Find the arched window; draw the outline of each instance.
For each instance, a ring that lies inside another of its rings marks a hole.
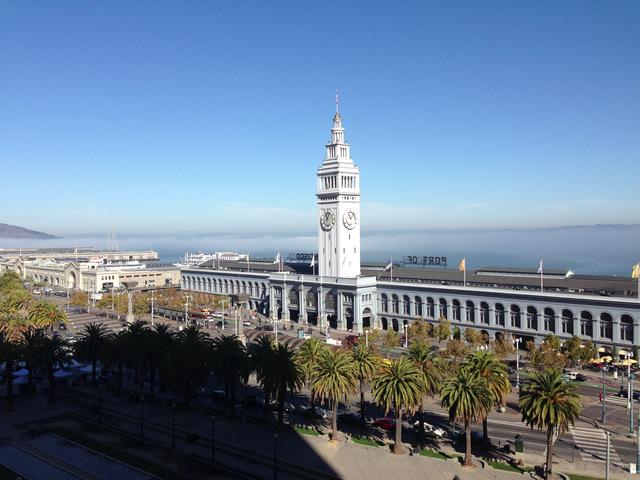
[[[388,330],[388,321],[386,317],[382,317],[381,320],[381,325],[383,330]]]
[[[427,301],[426,303],[427,309],[426,313],[428,318],[435,318],[435,303],[433,298],[429,297],[427,297]]]
[[[398,312],[399,314],[399,299],[397,295],[393,293],[392,298],[392,312],[397,314]]]
[[[415,311],[415,315],[421,317],[423,316],[423,306],[421,297],[415,295],[414,299]]]
[[[495,321],[496,325],[503,326],[504,328],[505,324],[505,310],[504,306],[500,303],[497,303],[494,310],[495,314]]]
[[[580,319],[580,335],[587,337],[593,337],[593,329],[592,322],[593,318],[591,313],[587,311],[582,311]]]
[[[620,336],[621,340],[625,341],[634,342],[633,327],[633,319],[629,314],[624,314],[621,316],[620,329]]]
[[[605,312],[600,314],[600,334],[601,338],[613,339],[613,320],[612,316],[608,313]]]
[[[527,327],[528,329],[537,330],[538,328],[538,315],[537,310],[536,308],[532,306],[528,306],[527,309]]]
[[[395,318],[393,318],[392,321],[392,327],[394,331],[398,332],[399,330],[399,324],[397,319]]]
[[[489,314],[490,316],[489,308],[488,304],[485,302],[481,302],[480,307],[480,322],[484,324],[489,324]]]
[[[439,303],[439,317],[447,319],[447,303],[446,299],[442,298],[440,298]]]
[[[406,315],[410,315],[410,300],[409,296],[405,295],[403,297],[403,314]]]
[[[460,321],[461,317],[461,309],[460,302],[456,299],[455,298],[452,302],[452,317],[454,321]]]
[[[389,312],[388,297],[386,293],[382,293],[381,296],[381,310],[384,312]]]
[[[513,328],[517,328],[520,329],[521,327],[521,311],[518,305],[512,304],[510,310],[510,318],[511,322],[510,326]]]
[[[562,324],[562,333],[573,335],[574,333],[574,325],[573,327],[574,320],[574,316],[571,311],[567,309],[562,309],[562,319],[561,317]]]
[[[474,323],[475,321],[475,306],[473,302],[471,301],[466,301],[466,306],[465,319],[467,322]]]
[[[544,330],[553,332],[554,330],[555,332],[555,313],[553,309],[547,307],[547,308],[544,309]]]

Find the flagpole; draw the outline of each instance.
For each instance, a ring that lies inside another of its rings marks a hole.
[[[390,264],[391,262],[390,273],[390,277],[391,283],[393,280],[393,258],[391,255]]]
[[[543,259],[541,259],[540,266],[540,291],[543,292]]]
[[[465,288],[466,286],[466,257],[464,260],[465,264],[464,262],[463,278],[463,283]]]

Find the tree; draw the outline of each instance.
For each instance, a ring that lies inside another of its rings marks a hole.
[[[29,371],[28,376],[28,385],[31,392],[34,391],[33,377],[34,371],[37,368],[39,359],[38,354],[42,342],[44,338],[44,335],[41,330],[32,327],[22,332],[22,337],[20,341],[22,356],[26,363],[26,367]]]
[[[539,371],[551,368],[560,369],[564,368],[566,361],[565,357],[560,351],[560,343],[558,338],[553,335],[547,335],[540,346],[536,346],[534,342],[532,341],[527,342],[527,347],[529,350],[529,357],[530,363],[534,370],[538,370]]]
[[[278,404],[278,421],[279,425],[283,424],[284,403],[287,392],[293,393],[297,391],[302,387],[304,375],[295,361],[295,354],[293,349],[286,345],[282,344],[278,344],[271,351],[266,367],[269,371],[268,375],[271,380],[271,384]]]
[[[388,413],[391,409],[395,409],[395,440],[393,452],[400,455],[403,451],[402,440],[402,416],[405,411],[414,412],[421,404],[427,388],[425,376],[422,370],[409,358],[402,356],[381,369],[372,382],[373,396],[377,403]]]
[[[312,337],[304,342],[297,352],[296,360],[304,376],[304,380],[309,386],[313,381],[313,374],[319,362],[326,347],[319,339]],[[313,391],[311,393],[311,407],[315,407],[315,397]]]
[[[96,383],[96,376],[97,362],[101,355],[109,337],[109,332],[105,324],[92,322],[86,325],[84,329],[79,335],[78,339],[74,346],[75,353],[78,358],[82,360],[91,362],[92,368],[92,382]]]
[[[233,419],[235,415],[236,393],[236,388],[242,374],[244,357],[247,354],[244,346],[237,336],[233,335],[222,335],[213,340],[213,347],[214,357],[213,368],[216,376],[224,382],[229,410],[229,418]]]
[[[134,370],[134,383],[143,385],[149,351],[149,335],[150,331],[147,321],[137,320],[128,324],[125,330],[128,339],[129,349],[127,352],[127,362]]]
[[[212,369],[211,337],[196,326],[188,326],[176,334],[176,340],[171,361],[171,379],[172,391],[182,393],[187,404],[193,398],[206,382]]]
[[[370,381],[376,372],[378,367],[378,363],[375,355],[370,348],[363,344],[359,344],[350,351],[356,376],[359,382],[360,400],[360,411],[361,427],[364,427],[366,419],[365,404],[365,382]]]
[[[511,386],[505,365],[496,355],[491,352],[485,351],[479,351],[468,357],[464,365],[477,373],[481,378],[485,379],[488,388],[491,393],[494,402],[500,406],[504,404],[506,397],[511,391]],[[489,443],[487,419],[488,412],[482,419],[483,431],[483,442]]]
[[[269,407],[273,383],[272,379],[269,375],[270,371],[266,367],[267,364],[274,348],[274,342],[270,336],[264,334],[257,337],[256,342],[250,345],[249,349],[250,361],[252,370],[256,372],[257,380],[263,389],[264,395],[264,406],[263,413],[267,414]]]
[[[14,369],[15,363],[19,358],[21,353],[20,345],[14,341],[7,338],[3,335],[0,335],[0,361],[5,362],[4,375],[4,380],[6,384],[7,396],[7,404],[6,411],[11,413],[14,409],[14,388],[13,381],[14,379],[12,374]]]
[[[420,343],[413,343],[409,348],[405,355],[425,374],[425,395],[433,397],[439,390],[443,375],[440,359],[432,350],[428,348],[426,344]],[[421,401],[419,409],[419,418],[420,434],[424,433],[424,417],[423,413],[424,405],[424,401]]]
[[[423,343],[427,345],[429,344],[429,328],[430,324],[420,318],[416,318],[414,321],[409,324],[408,331],[408,335],[411,339],[412,343]]]
[[[346,400],[355,392],[357,379],[351,356],[349,352],[341,349],[337,350],[326,349],[323,354],[321,359],[317,366],[313,375],[314,378],[312,388],[318,398],[328,401],[330,403],[332,411],[332,440],[338,441],[337,432],[337,411],[338,405],[341,399]]]
[[[439,319],[439,323],[434,329],[434,335],[438,342],[451,338],[451,325],[450,321],[445,318],[441,316]]]
[[[481,420],[489,413],[494,399],[487,385],[486,380],[475,371],[469,368],[461,368],[456,371],[454,376],[445,381],[440,393],[442,406],[448,410],[450,421],[454,422],[457,418],[464,422],[466,444],[464,466],[472,466],[471,441],[471,422]]]
[[[483,343],[483,337],[480,331],[474,328],[466,328],[464,334],[464,338],[466,342],[475,348]]]
[[[85,307],[88,305],[89,299],[88,294],[85,292],[79,291],[73,293],[69,301],[70,305],[77,307]]]
[[[387,351],[387,357],[388,357],[391,349],[396,348],[400,346],[400,338],[398,333],[394,330],[388,330],[386,334],[383,339],[382,344],[383,348]]]
[[[1,295],[14,290],[23,290],[24,288],[22,281],[20,277],[17,272],[8,271],[0,275],[0,295]]]
[[[43,300],[39,300],[31,304],[28,309],[27,315],[31,324],[39,328],[53,330],[54,325],[66,322],[67,316],[65,312],[61,310],[58,306],[50,303]]]
[[[53,337],[43,337],[39,351],[40,363],[46,373],[49,385],[49,403],[54,402],[54,392],[55,384],[54,369],[57,367],[63,367],[70,363],[70,355],[67,342],[58,335]]]
[[[534,373],[528,385],[523,386],[519,403],[523,421],[532,428],[547,429],[547,455],[545,473],[545,478],[550,479],[552,472],[552,449],[555,438],[554,432],[561,436],[580,414],[581,408],[580,397],[576,392],[574,383],[565,383],[560,370],[550,369]]]
[[[515,347],[512,340],[510,336],[504,335],[499,336],[494,342],[493,348],[494,352],[500,359],[504,359],[510,354],[515,353]]]
[[[465,343],[458,339],[454,338],[449,340],[446,347],[443,352],[442,355],[450,360],[447,365],[448,370],[452,371],[458,368],[458,367],[469,353],[469,349]]]
[[[168,323],[156,323],[153,328],[154,350],[155,354],[154,358],[155,362],[155,366],[159,373],[159,387],[161,392],[167,388],[170,368],[171,356],[175,341],[175,333]]]

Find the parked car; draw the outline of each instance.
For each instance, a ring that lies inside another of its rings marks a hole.
[[[361,419],[359,414],[355,412],[346,412],[344,413],[340,413],[338,416],[338,420],[343,423],[346,424],[356,425],[360,424]]]
[[[580,382],[587,381],[588,377],[585,375],[581,373],[578,373],[576,376],[575,381],[576,381]]]
[[[313,409],[309,406],[304,409],[304,413],[307,415],[314,417],[323,419],[327,419],[328,417],[327,411],[317,405]]]
[[[250,321],[246,320],[244,321],[243,322],[243,326],[248,327],[250,327],[252,325]]]
[[[226,392],[223,390],[216,389],[218,390],[212,390],[211,397],[215,400],[225,400],[226,398]]]
[[[384,429],[389,430],[395,427],[395,419],[388,417],[382,417],[374,420],[374,425]]]
[[[430,424],[426,422],[423,423],[424,429],[424,433],[440,438],[441,438],[445,435],[445,431],[441,428]],[[415,420],[414,426],[415,430],[420,428],[420,422]]]

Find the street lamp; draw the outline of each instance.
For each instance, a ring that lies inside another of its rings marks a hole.
[[[176,433],[175,414],[176,406],[175,399],[172,403],[172,448],[176,448]]]
[[[140,394],[140,434],[141,438],[144,438],[144,394]]]
[[[606,405],[606,393],[605,372],[605,366],[603,362],[601,369],[602,369],[602,418],[601,420],[603,424],[605,422],[606,410],[605,403]]]
[[[154,290],[151,290],[151,325],[154,326]]]
[[[404,332],[405,336],[404,343],[404,348],[407,348],[408,346],[408,324],[404,322],[403,327]]]
[[[213,463],[215,463],[216,459],[215,438],[216,428],[216,418],[215,416],[211,416],[212,426],[212,440],[211,459]]]
[[[516,337],[515,337],[513,341],[516,351],[516,387],[519,391],[520,387],[520,381],[519,362],[519,346],[522,341],[522,338]]]
[[[277,480],[277,444],[278,434],[277,429],[278,428],[274,427],[273,436],[273,458],[274,462],[273,467],[273,480]]]
[[[368,348],[368,338],[369,330],[367,327],[364,331],[365,335],[365,347]]]

